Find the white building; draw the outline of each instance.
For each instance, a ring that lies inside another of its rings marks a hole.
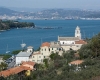
[[[58,35],[58,40],[60,44],[64,51],[70,50],[71,49],[76,50],[80,49],[83,44],[87,44],[86,43],[85,41],[81,39],[81,32],[79,27],[77,26],[75,30],[75,37],[59,37]]]
[[[33,48],[34,47],[31,46],[27,47],[27,52],[33,52]]]
[[[27,46],[27,51],[23,51],[19,52],[16,56],[16,61],[15,59],[17,65],[18,64],[19,64],[23,61],[30,61],[30,57],[32,56],[33,51],[33,47],[29,46],[28,48]]]

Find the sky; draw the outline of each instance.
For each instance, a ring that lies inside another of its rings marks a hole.
[[[19,7],[34,8],[71,8],[86,9],[99,9],[100,7],[100,0],[0,0],[0,6],[7,7]]]

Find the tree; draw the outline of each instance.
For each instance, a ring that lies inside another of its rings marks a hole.
[[[0,66],[0,70],[8,69],[7,68],[7,64],[3,62],[1,62]]]
[[[3,60],[6,60],[10,58],[11,56],[11,54],[7,54],[3,56]]]
[[[45,63],[45,67],[48,68],[49,63],[48,65],[48,59],[44,59],[43,62]]]
[[[13,55],[17,55],[21,50],[16,50],[12,52]]]

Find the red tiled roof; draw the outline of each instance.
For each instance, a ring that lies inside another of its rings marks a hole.
[[[83,40],[78,40],[80,41],[75,41],[75,44],[87,44],[87,42]]]
[[[22,64],[23,65],[27,64],[33,66],[35,65],[35,63],[31,61],[25,61],[27,62],[23,61]]]
[[[3,71],[0,72],[0,76],[2,76],[6,77],[11,75],[16,74],[23,71],[25,69],[18,67],[20,66],[16,67]]]
[[[44,46],[50,47],[50,43],[46,42],[42,43],[41,47],[45,47]]]
[[[70,64],[78,65],[84,62],[83,61],[83,60],[76,60],[69,63]]]
[[[0,72],[0,76],[6,77],[11,75],[19,73],[25,70],[33,70],[33,68],[35,64],[34,62],[28,61],[26,62],[22,62],[22,65],[17,67],[16,67],[3,71]]]

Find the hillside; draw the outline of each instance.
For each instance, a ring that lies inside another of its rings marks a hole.
[[[17,11],[11,10],[7,8],[1,7],[0,8],[0,15],[5,15],[3,14],[8,15],[15,15],[13,14],[17,13]]]
[[[13,16],[15,16],[14,20],[15,19],[19,19],[21,16],[21,19],[73,19],[88,18],[100,18],[100,11],[86,10],[79,10],[81,9],[76,10],[66,9],[48,9],[36,12],[33,11],[35,10],[28,12],[23,12],[25,11],[22,12],[16,11],[6,8],[0,7],[0,15],[4,17],[6,15],[10,17]]]

